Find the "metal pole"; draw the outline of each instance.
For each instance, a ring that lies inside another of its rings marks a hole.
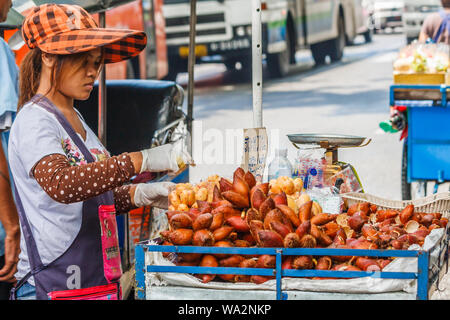
[[[263,128],[262,121],[262,33],[261,4],[261,0],[252,0],[252,78],[253,100],[253,122],[255,128]]]
[[[194,69],[196,57],[195,47],[196,48],[195,42],[196,40],[196,27],[197,19],[196,6],[197,0],[190,0],[190,21],[189,44],[188,67],[188,95],[187,118],[187,128],[192,140],[192,131],[193,111],[194,89]],[[192,144],[191,142],[190,147],[192,149]],[[189,150],[190,154],[193,150]]]
[[[98,136],[101,143],[106,147],[106,118],[107,120],[106,113],[107,109],[106,104],[106,82],[105,65],[101,71],[99,76],[98,97]],[[106,16],[105,11],[99,12],[99,24],[101,28],[104,28],[106,24]]]

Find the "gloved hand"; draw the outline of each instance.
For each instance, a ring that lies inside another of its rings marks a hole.
[[[143,158],[140,173],[147,172],[157,172],[168,171],[173,173],[179,171],[183,165],[188,165],[193,164],[193,160],[189,153],[188,153],[182,140],[179,140],[173,143],[164,145],[149,149],[141,150]]]
[[[168,197],[171,187],[175,186],[175,183],[169,182],[156,182],[154,183],[141,183],[136,185],[134,197],[134,202],[136,207],[150,206],[155,207],[162,209],[168,209]]]

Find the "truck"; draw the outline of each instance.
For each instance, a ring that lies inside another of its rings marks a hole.
[[[295,52],[300,49],[310,49],[316,65],[324,64],[328,55],[332,62],[341,60],[345,46],[352,43],[357,35],[371,32],[368,24],[365,20],[361,0],[264,0],[262,6],[263,52],[270,75],[274,77],[283,77],[287,75],[290,65],[295,63]],[[230,70],[251,68],[251,12],[252,0],[198,0],[197,7],[196,48],[195,46],[196,63],[221,62]],[[164,0],[163,11],[166,27],[166,40],[168,51],[169,70],[166,79],[175,80],[178,73],[186,72],[189,40],[189,0]]]

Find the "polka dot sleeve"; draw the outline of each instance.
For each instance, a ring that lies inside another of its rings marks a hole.
[[[133,163],[127,153],[112,157],[104,160],[77,166],[72,166],[66,156],[59,154],[52,154],[44,157],[35,165],[32,171],[34,178],[47,194],[55,200],[61,203],[73,203],[85,200],[124,185],[124,183],[128,182],[135,173]]]

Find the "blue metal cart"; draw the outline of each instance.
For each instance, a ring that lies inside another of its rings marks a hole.
[[[408,200],[437,192],[439,185],[450,180],[450,131],[448,125],[450,121],[450,109],[447,94],[450,87],[445,85],[391,85],[390,90],[390,106],[407,106],[407,137],[404,141],[402,159],[402,200]]]
[[[389,279],[417,279],[416,299],[423,300],[428,300],[439,285],[439,281],[448,270],[449,236],[449,228],[447,227],[443,236],[440,241],[427,251],[419,250],[373,250],[351,249],[305,248],[288,249],[284,248],[238,248],[214,247],[150,245],[146,242],[138,243],[136,247],[135,258],[135,274],[136,284],[135,293],[136,299],[146,300],[146,285],[145,276],[147,272],[163,272],[201,274],[239,274],[252,275],[275,276],[276,282],[276,291],[274,297],[278,300],[284,300],[288,299],[288,294],[282,291],[281,281],[282,277],[328,277],[337,278],[370,277]],[[311,270],[303,270],[281,269],[282,258],[289,255],[336,256],[398,257],[416,258],[418,262],[417,272],[382,272]],[[213,254],[222,253],[226,254],[257,255],[267,254],[276,256],[276,269],[255,268],[205,267],[145,265],[145,252],[153,252],[198,253]],[[430,254],[437,246],[439,251],[438,260],[431,265]]]

